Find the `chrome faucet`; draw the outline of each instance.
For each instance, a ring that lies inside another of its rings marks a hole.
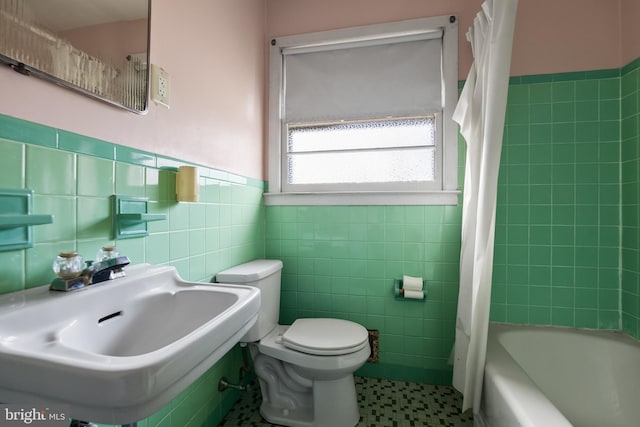
[[[122,277],[126,275],[124,267],[130,263],[129,257],[124,256],[119,256],[112,258],[97,262],[86,261],[87,266],[77,277],[65,279],[61,278],[55,278],[50,285],[50,290],[61,291],[70,291],[83,288],[87,286]]]

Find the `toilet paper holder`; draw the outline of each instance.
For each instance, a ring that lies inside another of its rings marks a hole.
[[[403,279],[394,279],[394,295],[396,299],[408,301],[425,301],[427,294],[426,280],[423,280],[422,293],[422,297],[414,297],[406,296],[403,287]]]

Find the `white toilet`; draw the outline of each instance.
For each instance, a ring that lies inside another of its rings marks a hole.
[[[289,326],[278,325],[282,262],[278,260],[256,260],[222,271],[216,275],[216,282],[248,285],[258,287],[261,292],[261,309],[257,322],[240,341],[248,342],[262,393],[261,415],[271,423],[294,427],[354,427],[359,421],[359,411],[353,373],[365,363],[370,354],[367,330],[359,324],[346,320],[323,318],[309,318],[299,319]]]

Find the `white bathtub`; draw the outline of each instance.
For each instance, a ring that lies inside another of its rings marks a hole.
[[[481,411],[475,418],[475,426],[502,427],[529,426],[534,427],[635,427],[640,426],[640,342],[617,332],[584,330],[564,328],[490,324]]]

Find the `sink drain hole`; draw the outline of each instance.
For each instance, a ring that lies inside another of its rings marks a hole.
[[[98,320],[98,324],[119,316],[123,315],[123,311],[121,310],[110,314],[103,317]]]

